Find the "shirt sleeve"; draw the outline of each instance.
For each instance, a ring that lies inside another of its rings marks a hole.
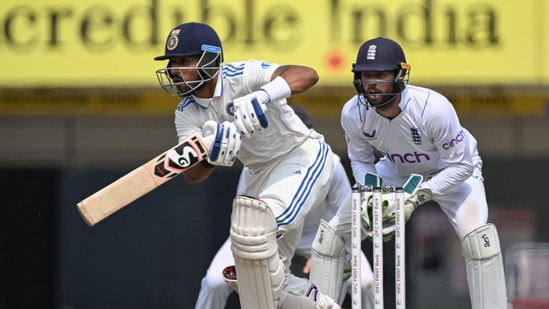
[[[463,128],[453,107],[449,101],[444,99],[430,106],[426,110],[425,119],[429,119],[426,122],[426,129],[432,133],[433,139],[433,143],[439,152],[446,167],[422,184],[421,187],[430,189],[434,195],[443,194],[454,186],[463,182],[473,174],[473,156],[469,146],[471,137],[468,131]]]
[[[177,134],[178,142],[180,143],[186,140],[195,135],[202,135],[202,124],[198,116],[198,108],[191,104],[184,107],[185,111],[179,108],[175,111],[175,125]]]
[[[361,125],[360,121],[356,119],[358,112],[352,109],[352,105],[357,104],[352,100],[346,103],[343,109],[341,119],[341,125],[344,130],[348,156],[350,161],[354,179],[358,183],[363,185],[366,172],[367,173],[376,173],[374,148],[363,138]]]
[[[270,82],[274,72],[280,65],[259,60],[248,60],[245,65],[244,72],[245,79],[244,80],[245,86],[249,89],[245,89],[250,93],[259,90],[260,87]]]
[[[331,179],[331,183],[330,188],[327,194],[325,199],[325,203],[327,203],[327,210],[330,214],[334,215],[342,205],[344,205],[349,193],[351,192],[351,185],[347,174],[344,167],[341,162],[338,156],[334,152],[334,173]]]

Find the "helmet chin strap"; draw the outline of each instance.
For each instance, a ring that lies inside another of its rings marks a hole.
[[[192,85],[188,82],[184,82],[185,84],[185,85],[190,89],[182,93],[177,87],[177,91],[180,97],[184,97],[192,95],[194,92],[201,88],[204,84],[204,80],[200,81],[193,81],[197,84],[190,86]]]
[[[388,97],[385,101],[376,105],[371,104],[368,99],[366,94],[363,95],[365,100],[366,100],[366,105],[367,107],[371,107],[375,109],[384,107],[386,106],[395,100],[398,94],[396,93],[394,94],[392,94],[392,96],[387,95]]]
[[[396,86],[392,86],[394,87],[392,91],[394,91],[392,93],[384,94],[382,95],[387,97],[384,101],[378,104],[374,105],[369,102],[368,97],[367,99],[368,94],[365,92],[362,93],[364,98],[366,102],[366,107],[372,107],[373,109],[382,108],[388,105],[393,102],[400,93],[400,92],[396,93]]]

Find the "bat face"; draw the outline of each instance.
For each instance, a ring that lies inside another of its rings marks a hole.
[[[87,224],[91,226],[99,222],[133,201],[178,175],[199,162],[206,159],[208,155],[206,145],[200,136],[193,136],[186,141],[170,149],[133,170],[102,189],[91,195],[77,204],[78,210]]]

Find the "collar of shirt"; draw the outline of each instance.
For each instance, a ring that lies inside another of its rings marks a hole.
[[[402,112],[404,110],[408,102],[407,101],[407,87],[401,92],[399,106]]]

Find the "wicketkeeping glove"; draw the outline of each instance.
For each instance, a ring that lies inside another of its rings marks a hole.
[[[412,214],[415,209],[420,205],[432,199],[432,194],[430,190],[426,188],[419,188],[423,180],[423,176],[416,174],[412,174],[403,186],[403,189],[405,197],[404,207],[405,213],[405,220],[408,221]]]
[[[417,189],[415,193],[411,194],[406,194],[405,192],[405,198],[406,198],[404,207],[407,208],[411,208],[413,212],[413,210],[419,206],[433,199],[431,190],[427,188],[419,188],[421,189]]]
[[[385,241],[389,241],[393,237],[395,226],[395,196],[394,192],[382,192],[382,218],[383,216],[382,232]],[[362,193],[361,218],[365,233],[368,238],[373,238],[373,195],[371,191]]]
[[[211,141],[208,147],[209,151],[208,162],[213,165],[222,166],[233,166],[239,152],[242,140],[242,136],[238,131],[234,123],[226,121],[218,124],[217,122],[211,120],[206,122],[201,133],[206,141]]]
[[[395,215],[396,204],[396,194],[392,191],[387,192],[382,192],[382,218],[383,216],[382,233],[386,242],[390,240],[394,237],[396,214]],[[416,207],[413,203],[414,198],[420,190],[418,188],[424,178],[420,175],[412,174],[403,186],[404,196],[405,194],[404,211],[405,221],[408,221]],[[361,213],[362,223],[367,237],[373,238],[373,218],[372,214],[373,210],[373,197],[372,192],[363,192],[363,198],[361,208]],[[372,174],[366,176],[365,182],[371,185],[376,175]],[[381,178],[377,183],[378,186],[382,184]]]

